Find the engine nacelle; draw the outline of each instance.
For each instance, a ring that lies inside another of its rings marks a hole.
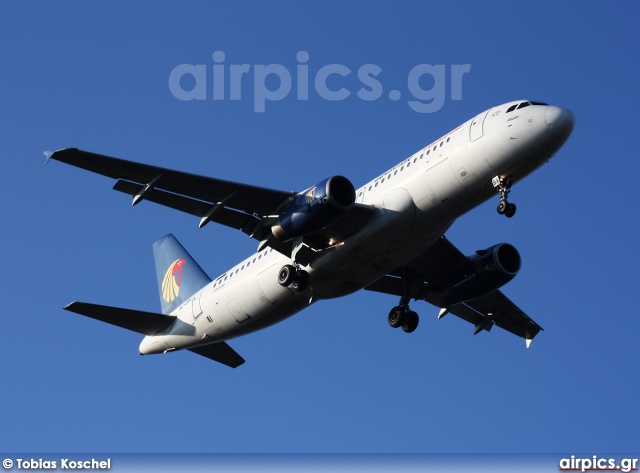
[[[495,291],[515,277],[521,268],[521,258],[515,247],[506,243],[501,243],[479,252],[468,259],[467,263],[457,268],[445,278],[441,291],[439,291],[440,307],[449,307],[453,305],[480,297]]]
[[[319,231],[350,210],[355,201],[355,188],[347,178],[340,176],[333,176],[322,181],[309,189],[298,194],[296,198],[279,216],[277,221],[272,227],[272,232],[275,237],[285,241]]]

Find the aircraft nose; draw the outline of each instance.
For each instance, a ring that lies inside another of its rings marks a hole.
[[[549,132],[550,131],[555,135],[565,140],[569,137],[574,127],[575,121],[575,115],[569,110],[561,107],[553,106],[548,106],[545,112],[545,118]]]

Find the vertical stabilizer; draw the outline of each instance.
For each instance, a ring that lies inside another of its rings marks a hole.
[[[153,244],[153,249],[162,313],[169,314],[199,290],[208,284],[211,280],[173,235],[169,234]]]

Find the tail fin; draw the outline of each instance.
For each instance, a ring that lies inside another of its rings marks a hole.
[[[157,279],[161,305],[163,314],[169,314],[195,293],[212,281],[173,235],[169,234],[153,244],[153,248]]]

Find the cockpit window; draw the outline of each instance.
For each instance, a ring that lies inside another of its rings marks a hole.
[[[537,105],[548,106],[548,104],[546,103],[541,102],[537,102],[531,101],[531,105]]]
[[[511,112],[516,109],[518,104],[516,104],[508,108],[509,109],[505,112],[507,113]]]
[[[528,106],[531,105],[529,102],[525,102],[521,103],[518,107],[518,109],[520,109]]]

